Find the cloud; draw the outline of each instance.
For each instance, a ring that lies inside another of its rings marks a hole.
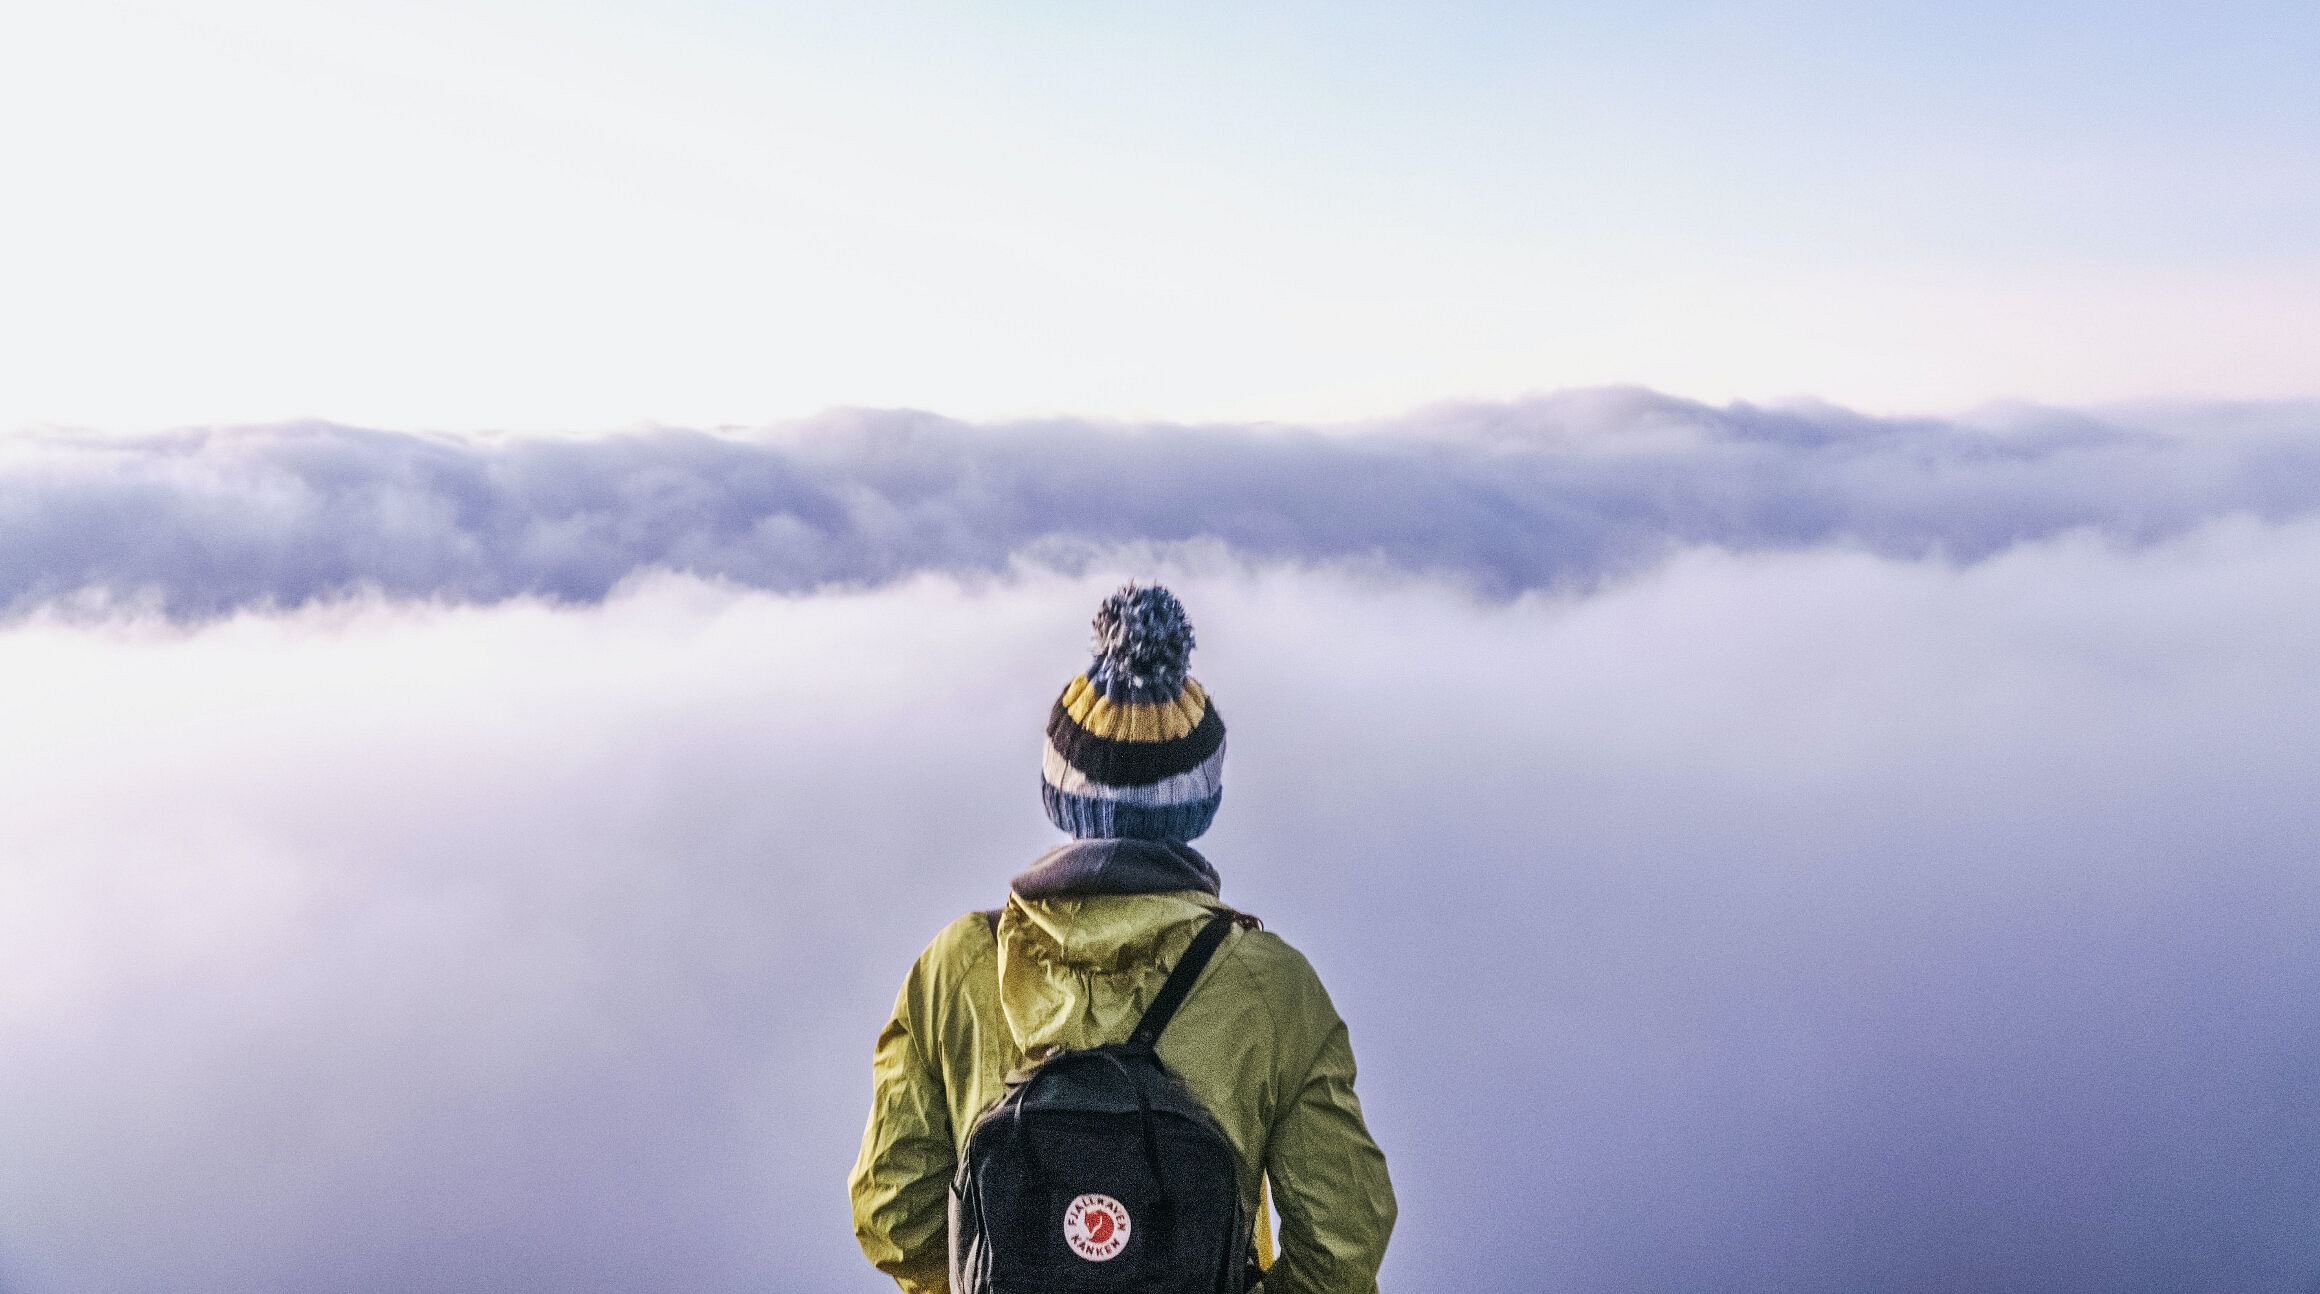
[[[2320,1268],[2308,1216],[2320,1150],[2320,1048],[2310,1027],[2310,932],[2320,924],[2319,683],[2318,522],[2234,517],[2183,526],[2061,528],[1959,561],[1855,545],[1677,546],[1607,589],[1478,599],[1453,582],[1299,561],[1160,564],[1200,626],[1196,667],[1233,727],[1225,807],[1206,845],[1236,900],[1311,954],[1355,1032],[1365,1100],[1406,1206],[1387,1275],[1397,1290],[2300,1289]],[[13,1291],[877,1289],[849,1238],[842,1182],[866,1106],[868,1046],[908,960],[945,919],[984,905],[1049,837],[1033,788],[1040,713],[1084,651],[1086,615],[1128,569],[1093,558],[1087,570],[980,582],[927,573],[811,597],[656,575],[595,601],[408,606],[380,597],[185,623],[30,615],[0,637],[0,1098],[0,1279]],[[903,436],[882,468],[866,434],[833,451],[878,499],[1019,496],[926,463]],[[2164,440],[2144,465],[2104,427],[2119,474],[2207,498],[2157,465],[2235,460]],[[619,442],[645,462],[671,443],[751,462],[765,450],[683,438]],[[1441,433],[1478,464],[1495,433],[1470,425]],[[1426,460],[1385,442],[1293,452]],[[1842,452],[1902,479],[1892,454]],[[613,447],[537,450],[580,463]]]
[[[974,578],[1033,565],[1075,571],[1122,547],[1211,546],[1251,561],[1346,563],[1449,579],[1490,595],[1596,587],[1703,544],[1746,552],[1844,546],[1893,557],[1973,561],[2077,529],[2140,546],[2234,514],[2284,521],[2320,510],[2320,405],[2156,406],[2094,414],[2021,408],[1952,421],[1873,418],[1822,405],[1709,408],[1640,390],[1579,391],[1508,405],[1446,406],[1359,428],[1139,428],[1060,421],[974,426],[911,412],[843,412],[772,432],[725,434],[662,430],[587,439],[417,436],[318,424],[183,432],[134,440],[56,433],[0,441],[0,614],[54,606],[156,606],[185,619],[363,595],[470,604],[526,597],[594,603],[642,572],[675,571],[781,593],[882,585],[927,572]]]

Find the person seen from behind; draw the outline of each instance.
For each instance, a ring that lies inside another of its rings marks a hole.
[[[1066,686],[1049,717],[1041,788],[1048,817],[1070,837],[1014,878],[1002,909],[962,916],[938,933],[909,971],[873,1053],[873,1108],[849,1182],[856,1233],[866,1257],[909,1294],[991,1294],[1053,1288],[1283,1294],[1371,1294],[1397,1212],[1384,1158],[1363,1122],[1348,1031],[1309,963],[1283,940],[1221,902],[1218,869],[1187,843],[1207,829],[1221,800],[1224,722],[1187,667],[1194,636],[1180,604],[1165,588],[1130,585],[1105,600],[1095,618],[1094,663]],[[1279,1213],[1277,1255],[1267,1212]]]

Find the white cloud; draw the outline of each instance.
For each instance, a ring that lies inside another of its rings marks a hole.
[[[1233,727],[1225,809],[1206,845],[1235,898],[1313,955],[1354,1027],[1367,1101],[1406,1201],[1389,1277],[1415,1289],[2288,1286],[2320,1266],[2302,1219],[2315,1065],[2301,976],[2320,899],[2308,773],[2320,751],[2320,685],[2308,667],[2320,527],[2232,518],[2138,546],[2086,531],[2017,545],[1969,567],[1848,550],[1688,551],[1606,591],[1481,603],[1444,584],[1322,565],[1162,564],[1201,629],[1196,667]],[[794,598],[656,576],[589,607],[340,605],[181,626],[34,618],[0,634],[0,891],[0,1279],[22,1294],[125,1288],[869,1288],[847,1231],[841,1181],[862,1116],[868,1042],[908,958],[943,919],[987,903],[1048,836],[1032,786],[1042,708],[1081,660],[1086,615],[1123,569],[1103,559],[1084,578],[1033,574],[971,588],[926,575],[878,590]]]
[[[1507,403],[1441,406],[1356,428],[1133,428],[1076,420],[979,426],[903,411],[850,411],[766,432],[714,434],[669,430],[587,439],[415,436],[314,424],[190,432],[127,440],[61,433],[0,441],[0,613],[57,605],[152,603],[188,618],[379,591],[403,598],[487,602],[526,594],[590,602],[641,572],[667,568],[784,592],[875,584],[929,571],[984,577],[1027,564],[1069,567],[1124,545],[1218,545],[1242,559],[1368,563],[1501,592],[1590,586],[1636,573],[1686,544],[1754,551],[1833,546],[1970,561],[2079,528],[2140,545],[2227,515],[2292,518],[2320,511],[2319,409],[2309,404],[2162,406],[2095,413],[2016,408],[1956,421],[1872,418],[1823,404],[1713,408],[1634,389],[1606,389]]]

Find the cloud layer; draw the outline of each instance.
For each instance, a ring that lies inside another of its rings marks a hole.
[[[2077,529],[2140,546],[2234,514],[2278,521],[2320,513],[2320,405],[2163,406],[2098,415],[2023,408],[1960,421],[1874,419],[1825,406],[1709,408],[1638,390],[1595,390],[1513,404],[1444,407],[1361,428],[1137,428],[1058,421],[977,427],[910,412],[845,412],[777,431],[736,435],[663,430],[579,440],[416,436],[317,424],[114,439],[59,433],[0,441],[0,614],[52,605],[151,606],[188,618],[366,594],[467,604],[529,596],[593,603],[639,573],[665,569],[780,593],[885,584],[923,572],[975,576],[1040,565],[1075,571],[1121,547],[1212,546],[1254,562],[1354,563],[1447,579],[1489,594],[1594,587],[1694,546],[1777,552],[1838,545],[1892,557],[1973,561]]]
[[[2308,791],[2319,756],[2320,522],[2160,518],[2087,486],[2117,524],[1990,546],[1970,564],[1858,545],[1676,548],[1607,589],[1480,599],[1447,582],[1300,563],[1160,565],[1201,629],[1195,667],[1233,725],[1225,807],[1207,845],[1235,899],[1311,954],[1355,1032],[1365,1098],[1406,1205],[1387,1275],[1395,1290],[2303,1290],[2320,1269],[2310,1215],[2320,1155],[2320,1048],[2310,1027],[2312,930],[2320,927],[2320,813]],[[15,1294],[158,1290],[876,1290],[848,1235],[842,1184],[865,1106],[868,1046],[909,957],[952,914],[987,904],[1049,836],[1033,788],[1043,707],[1081,661],[1088,612],[1127,569],[1097,561],[1087,571],[972,584],[923,574],[878,590],[791,597],[664,575],[587,604],[402,607],[382,598],[184,624],[31,616],[0,639],[0,1147],[0,1286]],[[2132,450],[2103,431],[2104,454],[2155,498],[2223,495],[2159,465],[2238,460],[2179,442]],[[1584,451],[1495,450],[1476,428],[1440,456],[1547,482]],[[1013,497],[922,468],[903,437],[878,498]],[[621,443],[745,457],[773,452],[679,438]],[[1783,463],[1805,451],[1746,443],[1739,459]],[[1389,452],[1286,440],[1317,457]]]

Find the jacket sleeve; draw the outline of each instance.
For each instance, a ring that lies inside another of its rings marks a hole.
[[[942,1078],[927,1053],[926,1019],[915,1010],[927,974],[923,959],[904,983],[891,1018],[879,1036],[873,1057],[874,1096],[858,1159],[848,1179],[856,1234],[865,1255],[909,1294],[945,1294],[948,1287],[948,1190],[955,1167],[955,1153]]]
[[[1332,1024],[1297,1093],[1276,1122],[1268,1145],[1266,1168],[1280,1220],[1280,1257],[1266,1273],[1264,1294],[1376,1294],[1377,1278],[1397,1211],[1383,1155],[1366,1128],[1354,1090],[1355,1064],[1346,1027],[1332,1015]]]

